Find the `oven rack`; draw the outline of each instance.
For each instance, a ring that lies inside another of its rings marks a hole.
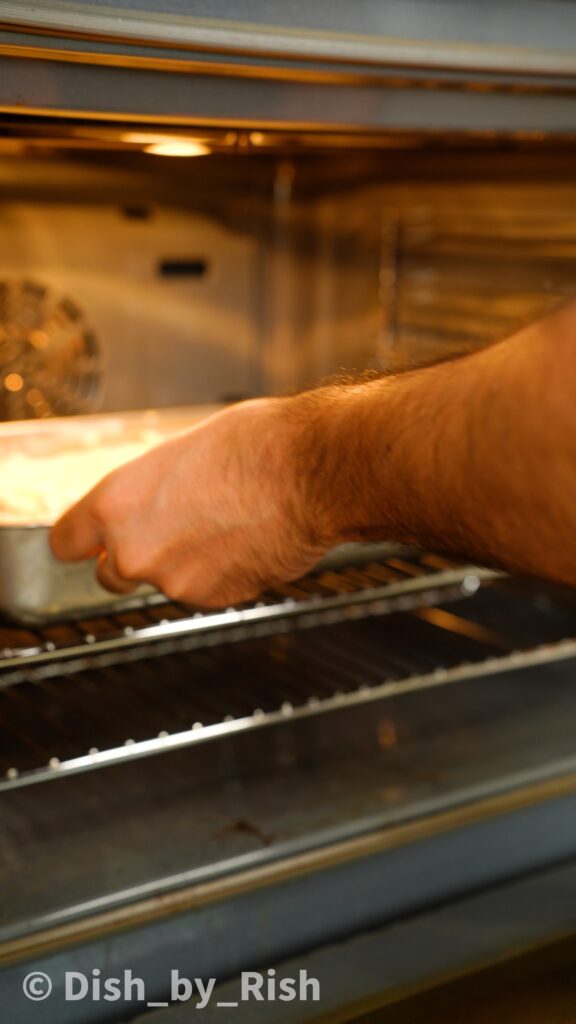
[[[186,651],[176,648],[156,659],[135,658],[111,665],[107,658],[65,663],[59,673],[54,664],[33,665],[17,684],[0,690],[0,789],[48,781],[262,728],[408,692],[458,683],[472,678],[550,663],[576,657],[574,606],[503,581],[482,589],[464,601],[451,599],[435,606],[419,606],[403,612],[308,629]]]
[[[267,594],[258,602],[221,611],[202,612],[175,602],[155,602],[130,611],[38,627],[19,628],[0,624],[0,689],[18,680],[18,670],[42,664],[56,664],[60,672],[63,661],[105,655],[112,660],[166,654],[177,644],[183,650],[241,640],[251,636],[264,636],[292,629],[302,629],[405,610],[418,605],[435,604],[440,600],[472,595],[482,583],[500,575],[489,569],[458,565],[434,554],[402,552],[402,556],[324,571],[295,581]]]

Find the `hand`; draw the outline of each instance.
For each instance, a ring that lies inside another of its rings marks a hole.
[[[299,475],[295,443],[298,426],[284,411],[287,399],[264,399],[241,403],[208,419],[188,432],[159,446],[110,474],[56,523],[50,537],[55,556],[66,561],[78,561],[98,556],[97,577],[104,587],[118,593],[129,593],[143,581],[154,585],[172,599],[205,607],[226,606],[256,598],[264,588],[298,577],[313,567],[331,544],[331,538],[314,523]]]

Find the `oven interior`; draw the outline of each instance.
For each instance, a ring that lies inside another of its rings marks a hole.
[[[247,964],[269,962],[487,884],[573,854],[569,822],[573,820],[575,607],[571,591],[513,579],[428,552],[383,547],[354,551],[249,605],[212,613],[161,600],[131,611],[37,627],[0,623],[0,856],[7,885],[0,913],[0,950],[15,986],[22,962],[55,957],[72,942],[122,958],[120,936],[130,933],[143,963],[167,914],[187,929],[207,918],[220,938],[235,921],[227,946],[203,945],[202,964],[224,980]],[[0,418],[12,419],[228,401],[308,387],[335,374],[406,369],[492,343],[572,293],[576,255],[575,148],[533,133],[470,136],[170,129],[3,116],[0,130]],[[162,145],[203,146],[208,151],[189,160],[148,151]],[[333,904],[330,878],[351,896],[348,909]],[[389,871],[387,890],[374,897],[375,869]],[[308,900],[316,900],[317,921],[305,917]],[[268,922],[286,912],[284,932]],[[92,1008],[90,1020],[105,1019],[105,1007]]]
[[[574,145],[536,133],[450,135],[291,133],[157,129],[4,117],[0,123],[1,229],[4,243],[0,263],[0,398],[2,419],[224,401],[307,387],[336,373],[397,368],[441,358],[497,340],[571,293],[574,269]],[[163,144],[170,152],[203,146],[203,156],[163,156]]]

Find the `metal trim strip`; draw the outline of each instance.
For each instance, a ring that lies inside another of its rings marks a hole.
[[[136,12],[117,6],[108,13],[96,4],[79,4],[54,0],[47,4],[37,3],[26,12],[15,0],[0,0],[0,25],[8,30],[26,29],[33,32],[57,32],[67,37],[125,40],[142,45],[172,44],[220,54],[237,54],[253,57],[287,56],[309,61],[334,61],[401,67],[418,67],[492,71],[517,75],[529,72],[549,75],[574,74],[573,52],[530,47],[514,47],[488,43],[482,44],[370,35],[346,32],[318,32],[310,29],[273,26],[256,22],[246,23],[224,19],[206,19],[189,16]]]
[[[392,828],[384,828],[233,874],[167,892],[35,933],[0,943],[0,964],[7,965],[70,945],[139,926],[182,912],[216,902],[221,902],[262,888],[281,884],[317,872],[458,829],[464,829],[496,816],[501,816],[576,793],[576,772],[542,780],[424,818],[407,822]]]

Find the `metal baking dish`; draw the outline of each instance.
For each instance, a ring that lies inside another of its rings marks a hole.
[[[37,624],[53,620],[130,607],[149,601],[159,601],[163,598],[149,586],[143,586],[128,597],[117,597],[100,587],[95,578],[94,562],[62,563],[53,556],[49,544],[50,523],[0,525],[0,612],[19,622]],[[56,453],[86,447],[87,437],[99,443],[129,442],[148,429],[158,432],[160,441],[184,431],[220,407],[212,405],[114,414],[101,414],[34,421],[21,421],[0,424],[0,448],[33,455]]]

